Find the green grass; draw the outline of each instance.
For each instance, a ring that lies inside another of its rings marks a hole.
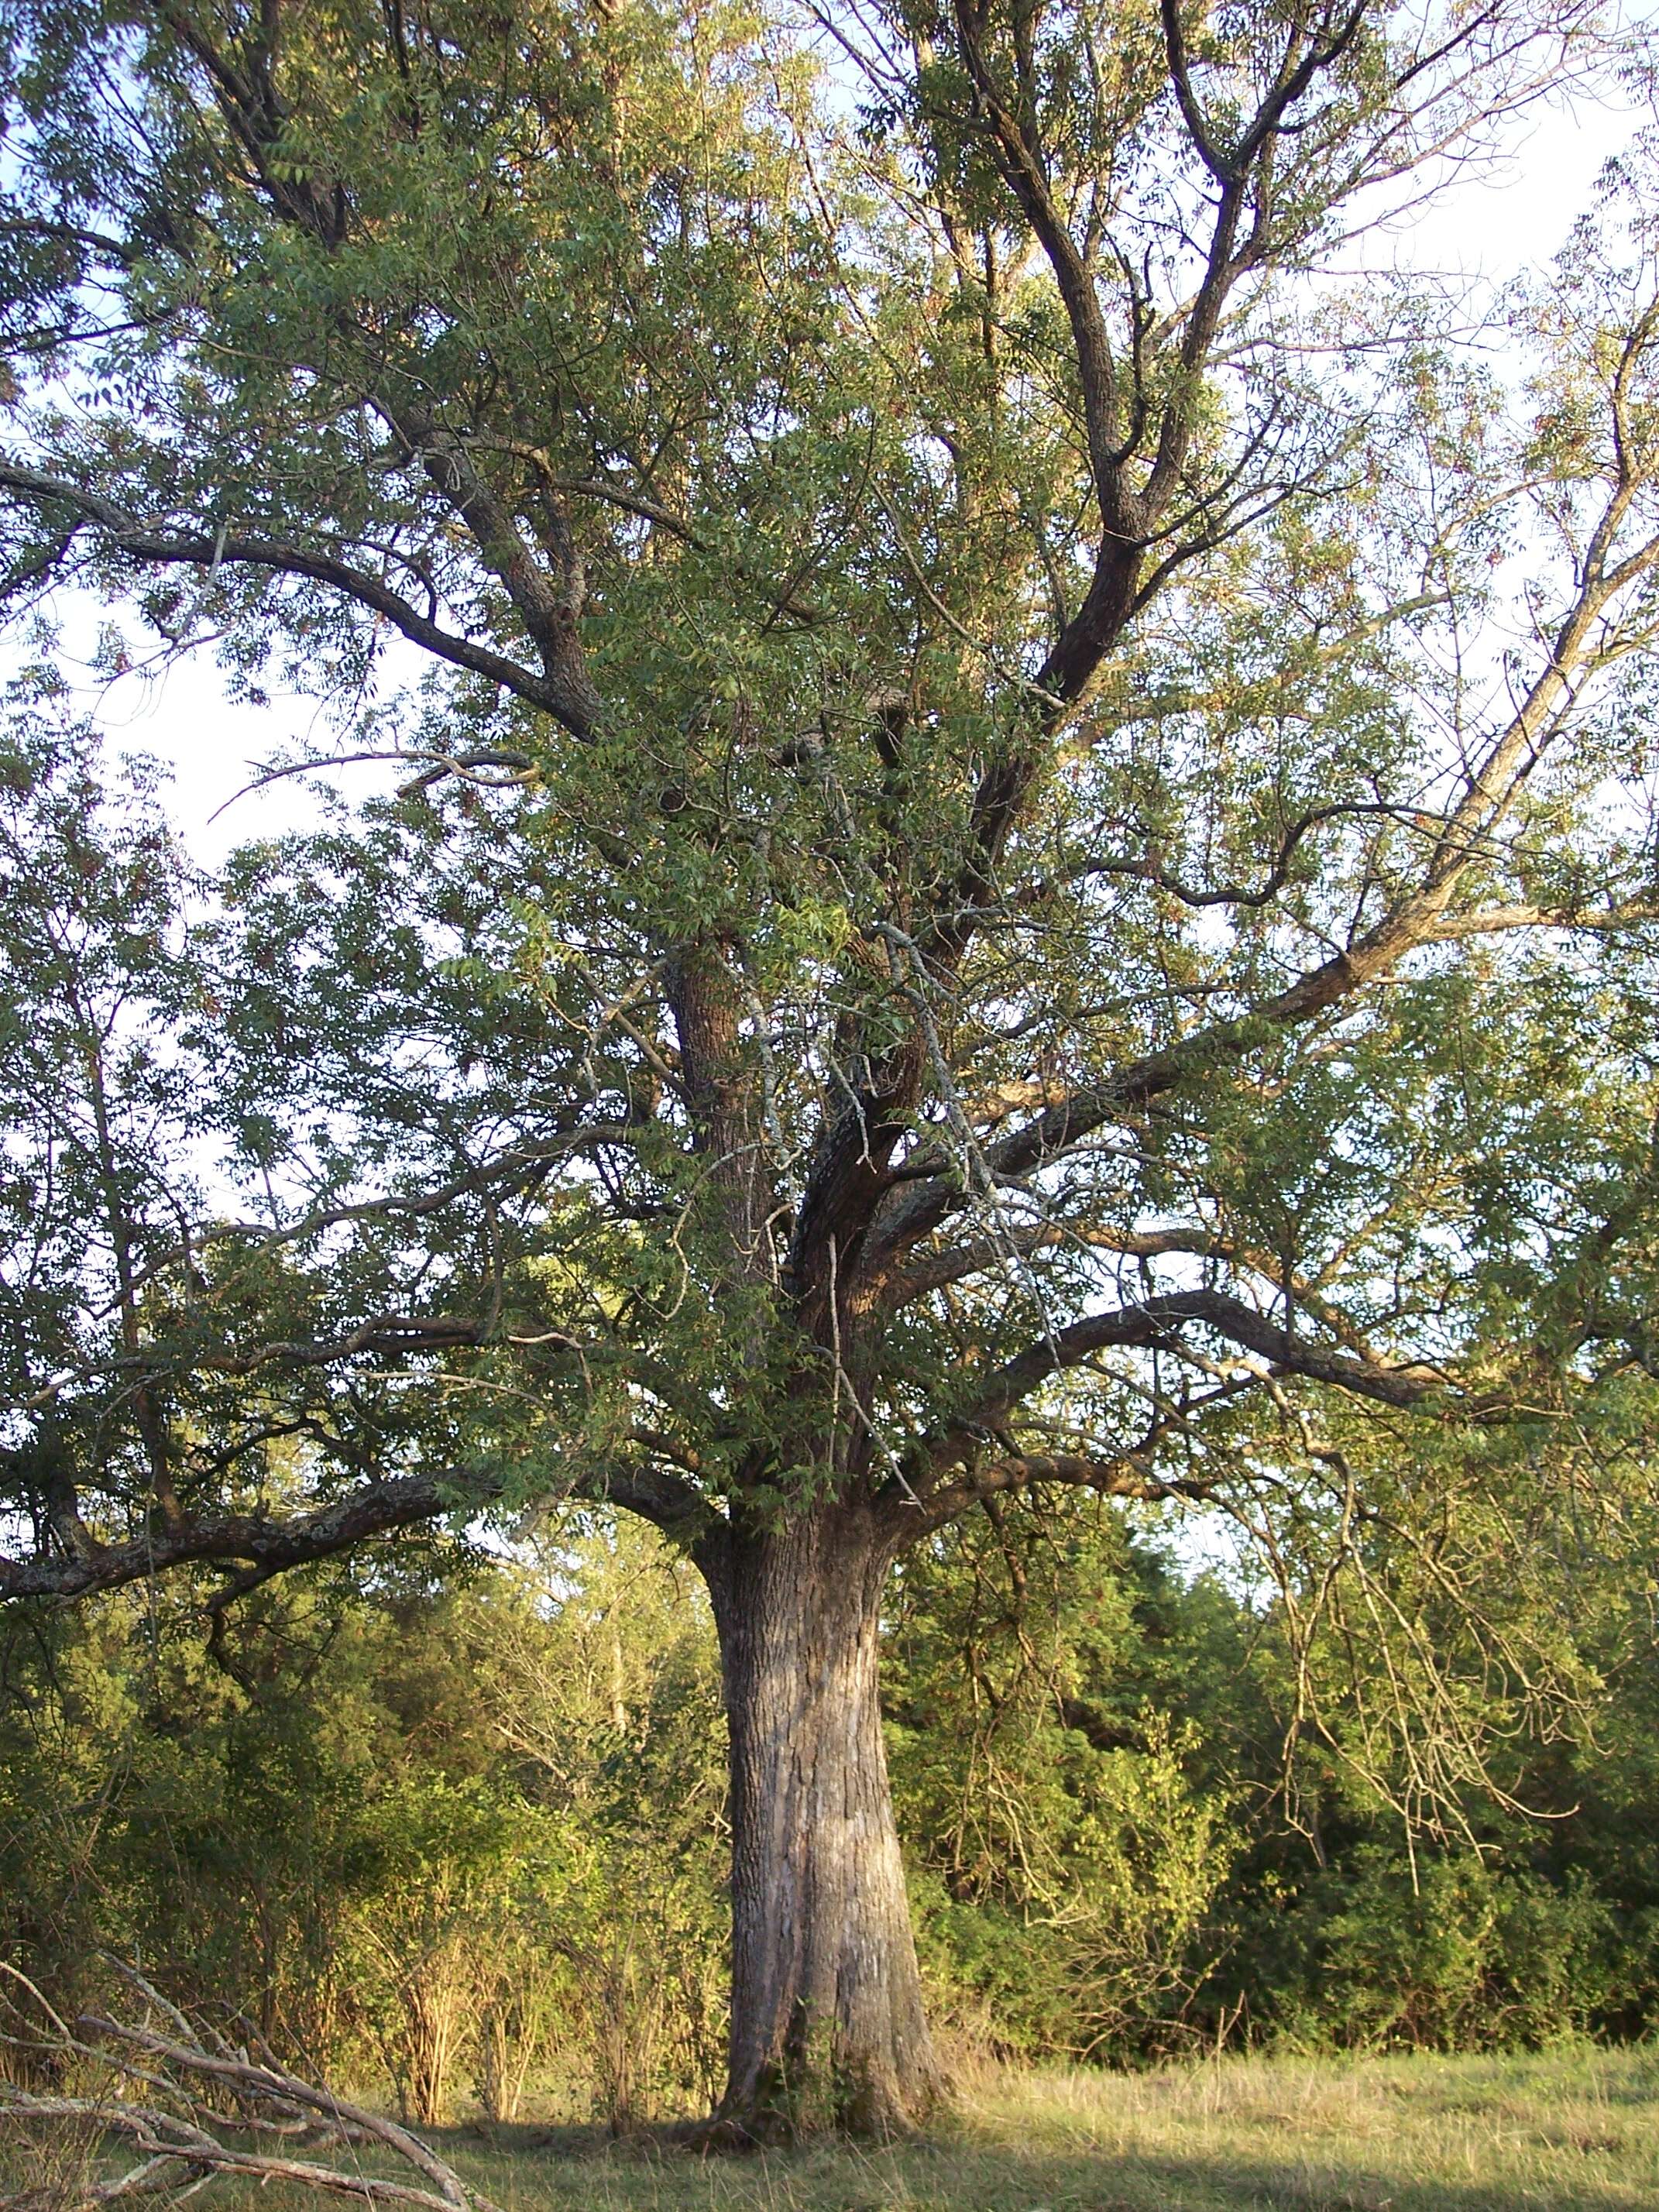
[[[1129,2078],[1082,2072],[983,2073],[963,2082],[958,2112],[925,2140],[877,2152],[826,2146],[793,2153],[704,2159],[664,2146],[538,2137],[528,2128],[490,2147],[459,2131],[447,2139],[447,2153],[510,2212],[1659,2212],[1659,2053],[1571,2048],[1537,2057],[1497,2058],[1231,2059]]]
[[[596,2130],[453,2129],[436,2138],[446,2156],[508,2212],[1659,2212],[1659,2051],[1608,2051],[1573,2045],[1534,2057],[1328,2060],[1235,2058],[1127,2077],[1083,2072],[982,2070],[963,2077],[957,2109],[922,2139],[874,2151],[829,2143],[787,2153],[702,2157],[659,2136],[615,2143]],[[311,2212],[349,2200],[218,2184],[200,2201],[231,2212]]]

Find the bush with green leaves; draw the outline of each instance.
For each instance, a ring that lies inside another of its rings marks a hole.
[[[440,1591],[418,1553],[358,1582],[333,1572],[258,1594],[209,1656],[185,1587],[144,1601],[124,1593],[70,1617],[12,1622],[0,1727],[0,1947],[59,1990],[77,1987],[105,1948],[140,1959],[191,2003],[246,2016],[275,2046],[319,2072],[380,2079],[417,2120],[444,2119],[468,2087],[497,2118],[512,2118],[532,2081],[542,2100],[624,2124],[708,2094],[723,2041],[720,1749],[707,1619],[608,1534],[562,1554],[549,1574],[477,1561],[453,1589]]]

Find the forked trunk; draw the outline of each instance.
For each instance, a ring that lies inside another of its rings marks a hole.
[[[878,1695],[878,1610],[889,1560],[860,1508],[824,1504],[762,1534],[722,1531],[719,1553],[707,1563],[720,1638],[731,1744],[733,1942],[730,2079],[716,2124],[735,2138],[775,2141],[834,2126],[878,2137],[899,2132],[925,2116],[941,2085],[926,2021],[885,1761]]]

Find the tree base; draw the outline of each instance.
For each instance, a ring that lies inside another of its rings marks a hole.
[[[915,2136],[948,2100],[948,2084],[941,2072],[931,2070],[926,2081],[903,2094],[894,2083],[854,2085],[842,2075],[811,2085],[773,2082],[757,2094],[739,2101],[729,2097],[708,2119],[691,2128],[684,2137],[690,2147],[705,2154],[734,2154],[759,2149],[791,2147],[830,2135],[863,2143],[889,2143]]]

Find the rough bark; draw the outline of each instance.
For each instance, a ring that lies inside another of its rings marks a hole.
[[[719,1626],[730,1734],[733,1844],[732,2021],[728,2087],[714,2124],[729,2140],[786,2140],[830,2126],[880,2138],[918,2123],[939,2097],[942,2078],[927,2031],[881,1733],[878,1685],[878,1607],[890,1555],[865,1507],[826,1503],[757,1533],[728,1528],[702,1551]]]

